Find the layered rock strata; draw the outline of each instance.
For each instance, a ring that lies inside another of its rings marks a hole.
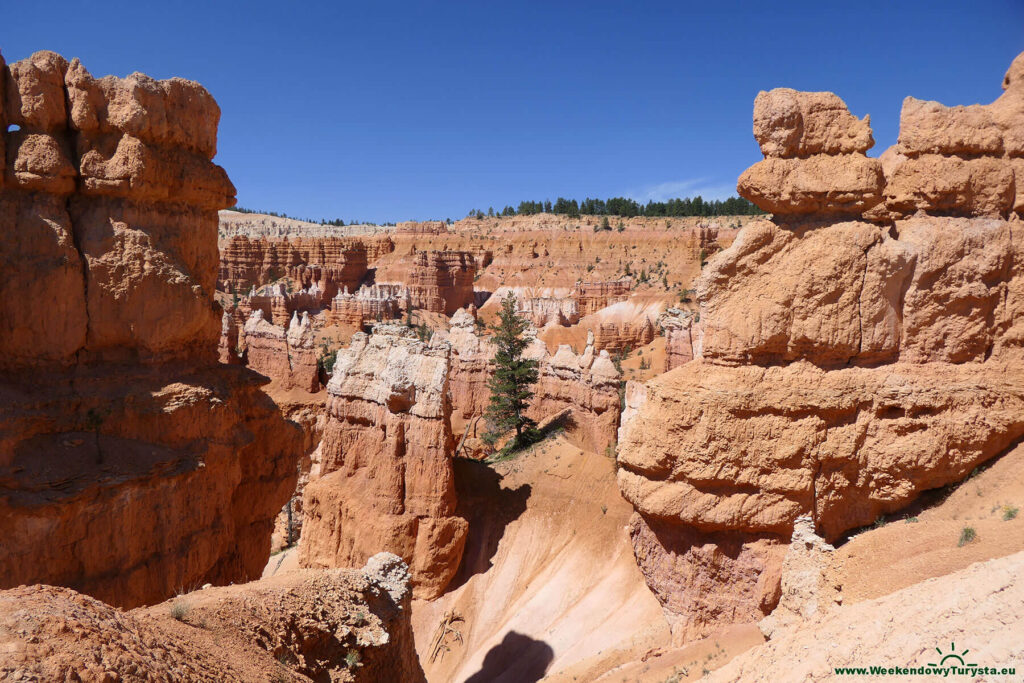
[[[251,238],[245,235],[236,235],[222,243],[219,274],[217,280],[218,288],[226,292],[244,292],[283,277],[293,278],[305,289],[316,283],[327,301],[346,287],[355,290],[367,273],[368,263],[372,255],[368,251],[367,245],[372,245],[383,253],[394,247],[390,240],[364,240],[357,238],[328,237],[322,238]]]
[[[473,283],[477,268],[476,261],[469,252],[451,251],[427,251],[415,253],[408,258],[378,269],[376,275],[376,281],[383,284],[401,284],[408,290],[410,305],[418,309],[450,316],[460,309],[474,304]]]
[[[305,567],[341,567],[358,565],[380,549],[395,553],[410,564],[415,595],[429,599],[442,593],[458,568],[468,528],[467,521],[454,515],[456,502],[451,457],[454,446],[450,423],[451,405],[448,398],[450,350],[447,344],[428,345],[417,340],[412,332],[402,325],[378,325],[372,335],[356,333],[349,348],[339,351],[328,387],[328,419],[321,444],[319,478],[309,481],[304,492],[304,519],[299,549],[299,563]]]
[[[1007,195],[1001,175],[990,176],[967,193],[955,185],[910,207],[887,198],[907,195],[894,171],[888,184],[871,184],[870,190],[845,184],[846,171],[817,175],[801,165],[848,165],[857,175],[874,161],[862,156],[871,133],[830,95],[774,91],[757,96],[754,132],[767,158],[740,178],[739,190],[776,217],[744,227],[731,247],[710,260],[698,285],[703,344],[699,357],[650,382],[622,431],[618,478],[623,495],[635,506],[634,541],[640,566],[682,635],[693,635],[770,610],[785,545],[799,516],[809,515],[814,529],[828,541],[910,503],[921,492],[961,480],[980,464],[1004,452],[1024,434],[1024,323],[1024,254],[1013,234],[1021,224],[1008,203],[993,205],[985,198]],[[949,111],[907,103],[901,142],[924,156],[936,150],[1010,151],[1017,129],[985,122],[1014,120],[1024,112],[1024,58],[1018,57],[1004,81],[1005,94],[993,106]],[[1008,169],[1014,157],[991,157]],[[932,186],[914,183],[923,198]],[[797,168],[808,184],[793,184]],[[734,604],[725,615],[714,605]],[[870,223],[856,214],[871,210]],[[877,210],[884,195],[888,211]]]
[[[644,316],[640,322],[607,322],[601,323],[594,329],[594,339],[595,349],[617,353],[624,352],[629,349],[636,349],[652,342],[656,334],[650,319]]]
[[[182,586],[241,581],[259,576],[265,561],[274,516],[294,485],[299,436],[260,389],[257,374],[216,363],[221,313],[215,302],[217,209],[233,203],[234,189],[221,168],[213,164],[219,111],[212,97],[198,84],[178,78],[159,82],[142,74],[94,79],[81,64],[46,51],[0,69],[1,126],[7,161],[0,191],[0,267],[5,272],[0,299],[0,506],[0,587],[43,582],[71,587],[124,607],[161,600]],[[34,282],[31,299],[10,288]]]
[[[535,338],[525,354],[539,362],[538,381],[533,387],[534,396],[527,412],[528,417],[540,422],[567,411],[566,429],[571,439],[583,449],[603,453],[615,444],[619,421],[619,391],[620,375],[607,351],[596,351],[594,337],[590,334],[584,351],[577,356],[568,345],[560,345],[555,355],[549,354],[545,345]],[[450,391],[454,414],[468,420],[483,415],[491,394],[487,384],[492,371],[490,362],[496,351],[489,338],[479,336],[473,316],[465,311],[459,311],[452,317],[451,326],[446,338],[452,349]]]
[[[266,320],[276,325],[287,326],[295,313],[314,313],[325,307],[327,299],[315,281],[305,289],[290,291],[284,284],[268,285],[250,290],[249,294],[240,298],[240,308],[251,313],[257,309],[262,311]]]
[[[535,327],[544,327],[550,325],[570,326],[579,322],[580,318],[579,304],[577,300],[572,298],[540,297],[517,297],[517,312],[529,320]]]
[[[328,318],[331,324],[361,328],[365,325],[401,317],[403,308],[408,308],[409,293],[403,288],[384,285],[362,286],[355,294],[350,294],[347,288],[331,300]]]
[[[578,310],[580,317],[593,314],[609,305],[627,300],[631,292],[633,283],[632,278],[627,277],[618,280],[599,282],[577,282],[572,295],[577,302]]]

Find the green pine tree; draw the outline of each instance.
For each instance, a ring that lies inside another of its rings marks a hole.
[[[498,323],[490,328],[494,335],[493,341],[497,349],[495,356],[491,363],[494,372],[488,382],[491,394],[486,412],[488,431],[484,438],[491,445],[504,433],[511,429],[515,429],[515,438],[505,449],[516,450],[537,440],[536,423],[524,414],[533,395],[532,386],[538,379],[538,360],[523,358],[523,353],[530,343],[524,334],[530,322],[516,313],[516,296],[510,291],[502,301]]]

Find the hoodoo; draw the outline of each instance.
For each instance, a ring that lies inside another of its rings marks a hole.
[[[216,363],[221,314],[213,301],[217,269],[217,209],[234,204],[234,189],[223,170],[213,163],[219,110],[213,98],[198,84],[180,79],[158,81],[141,74],[94,79],[76,59],[70,63],[53,52],[40,52],[0,70],[0,125],[8,162],[0,187],[0,391],[0,538],[0,588],[40,582],[68,586],[124,608],[161,601],[183,587],[257,579],[266,561],[274,516],[293,488],[301,436],[260,389],[260,377],[248,370]],[[24,283],[32,283],[33,296],[24,296]]]
[[[200,84],[178,78],[92,76],[79,61],[40,51],[9,65],[0,57],[0,681],[330,681],[332,683],[681,683],[683,681],[829,680],[879,670],[1012,680],[1024,662],[1024,53],[1015,58],[990,104],[951,106],[907,96],[894,145],[875,156],[872,117],[854,113],[834,94],[781,88],[757,93],[751,128],[762,159],[712,139],[735,136],[730,91],[753,78],[808,83],[822,70],[795,60],[705,60],[691,66],[674,47],[657,60],[667,69],[650,79],[652,53],[676,8],[632,9],[603,34],[617,36],[614,70],[592,89],[576,61],[607,71],[607,40],[530,39],[558,75],[537,75],[515,48],[490,40],[483,59],[467,59],[448,18],[418,12],[411,33],[359,43],[405,10],[369,5],[343,50],[304,31],[297,50],[278,50],[271,60],[245,51],[242,62],[259,65],[259,78],[215,76],[234,109],[221,125],[219,105]],[[847,25],[848,40],[815,37],[855,110],[877,106],[851,79],[882,78]],[[794,19],[772,9],[722,18],[730,30],[696,38],[688,53],[742,43],[746,31],[783,35]],[[181,41],[167,12],[149,59],[174,49],[202,55],[205,73],[238,52],[238,31],[220,31],[217,41]],[[871,24],[899,41],[918,40],[905,75],[933,64],[941,21],[911,35],[890,17]],[[472,202],[501,200],[494,183],[513,194],[618,186],[626,195],[517,201],[462,213]],[[135,19],[83,16],[74,29],[85,50],[97,34],[130,46]],[[1008,36],[976,54],[949,28],[948,63],[973,68],[1020,45]],[[277,203],[236,208],[236,189],[220,164],[264,162],[266,169],[232,174],[245,201]],[[337,13],[318,13],[323,35],[338,35]],[[244,106],[254,84],[283,94]],[[260,12],[246,16],[245,48],[268,41],[252,40]],[[718,180],[744,167],[737,197]],[[388,47],[353,73],[350,56]],[[586,13],[582,26],[598,27],[616,12]],[[501,83],[493,97],[472,97],[480,83]],[[522,13],[504,13],[493,25],[512,29]],[[375,108],[414,96],[427,105]],[[301,108],[288,92],[315,93]]]
[[[922,492],[964,479],[975,467],[1004,452],[1024,434],[1024,334],[1024,252],[1014,235],[1019,229],[1024,176],[1016,171],[1024,157],[1024,55],[1015,60],[1003,83],[1005,93],[992,105],[949,108],[908,98],[904,104],[899,144],[878,162],[863,155],[873,142],[867,120],[854,119],[835,95],[779,89],[757,95],[753,129],[765,158],[740,177],[739,191],[775,216],[744,227],[731,247],[712,257],[697,284],[703,345],[688,344],[692,359],[633,393],[618,452],[620,489],[636,510],[631,529],[637,560],[680,635],[698,636],[726,624],[752,620],[770,611],[778,600],[780,564],[796,518],[809,514],[815,530],[829,540],[907,505]]]
[[[455,495],[451,457],[454,446],[450,424],[451,404],[447,394],[450,353],[448,344],[427,345],[402,325],[378,325],[371,336],[358,332],[348,349],[339,352],[328,389],[328,419],[321,447],[320,477],[307,484],[304,495],[305,518],[300,543],[300,564],[309,567],[342,567],[358,565],[380,550],[396,553],[410,564],[414,594],[418,597],[437,597],[457,571],[466,537],[467,521],[454,515]]]

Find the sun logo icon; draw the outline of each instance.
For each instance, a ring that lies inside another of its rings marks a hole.
[[[944,655],[942,649],[938,647],[935,648],[941,658],[939,664],[929,663],[928,666],[936,667],[943,666],[951,659],[956,660],[960,666],[967,667],[976,667],[978,664],[966,664],[964,658],[969,652],[968,648],[957,654],[955,644],[951,642],[949,652]]]

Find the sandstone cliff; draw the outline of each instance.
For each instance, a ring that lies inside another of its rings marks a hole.
[[[408,292],[409,304],[415,308],[451,316],[459,309],[475,303],[473,284],[477,266],[471,253],[457,251],[430,251],[414,253],[407,258],[377,269],[376,281],[382,284],[401,284]]]
[[[299,549],[299,563],[306,567],[342,567],[358,565],[380,549],[397,554],[410,564],[416,597],[434,598],[445,589],[458,567],[466,537],[468,522],[454,514],[456,504],[451,459],[454,445],[450,425],[451,405],[448,398],[449,345],[426,345],[402,325],[378,325],[372,335],[356,333],[349,348],[339,351],[328,387],[328,420],[321,443],[319,479],[311,480],[304,491],[304,519]]]
[[[355,290],[367,272],[368,262],[394,247],[388,240],[363,240],[355,238],[328,237],[324,238],[302,237],[289,237],[273,239],[263,237],[254,239],[246,235],[235,235],[222,243],[218,286],[222,291],[242,293],[282,277],[289,277],[307,288],[316,282],[326,302],[346,287]],[[370,255],[368,245],[372,245],[378,252]]]
[[[615,443],[619,420],[619,374],[607,351],[597,351],[591,334],[586,347],[579,356],[567,345],[561,345],[555,354],[549,354],[544,344],[536,338],[525,354],[539,361],[538,381],[533,387],[534,395],[527,412],[528,416],[539,422],[565,412],[567,416],[564,426],[575,444],[589,451],[603,453]],[[474,318],[464,310],[452,317],[447,339],[452,348],[450,390],[454,414],[464,420],[482,416],[489,400],[490,392],[487,383],[492,371],[490,362],[496,351],[489,338],[478,335]]]
[[[272,324],[266,321],[262,310],[258,309],[252,312],[243,329],[246,365],[253,370],[280,382],[284,390],[295,387],[313,393],[320,389],[317,351],[314,346],[313,328],[308,314],[303,313],[301,318],[295,313],[287,329]],[[229,342],[222,341],[221,346],[226,346]]]
[[[68,586],[124,607],[165,599],[181,586],[239,581],[259,576],[266,557],[274,515],[293,487],[300,436],[259,389],[259,378],[243,369],[216,364],[221,313],[213,300],[217,269],[217,209],[233,203],[234,190],[222,168],[213,164],[219,108],[202,86],[179,78],[159,82],[142,74],[94,79],[81,64],[48,51],[0,69],[0,127],[7,160],[0,188],[0,268],[5,274],[0,285],[0,530],[0,587],[41,582]],[[19,290],[32,281],[33,297]]]
[[[853,118],[834,94],[777,90],[757,96],[754,133],[766,158],[740,177],[739,192],[776,216],[744,227],[731,247],[712,258],[698,284],[703,343],[697,358],[652,381],[624,430],[619,450],[619,485],[638,513],[633,522],[637,559],[680,633],[688,636],[767,613],[777,600],[783,545],[799,515],[810,515],[814,526],[828,541],[910,503],[920,492],[959,480],[1024,436],[1024,378],[1020,371],[1024,341],[1024,255],[1014,234],[1021,226],[1013,201],[1014,167],[1024,152],[1017,144],[1024,107],[1024,56],[1016,58],[1004,82],[1005,94],[991,106],[951,109],[910,100],[905,103],[898,164],[883,174],[881,162],[864,156],[872,141],[868,121]]]

